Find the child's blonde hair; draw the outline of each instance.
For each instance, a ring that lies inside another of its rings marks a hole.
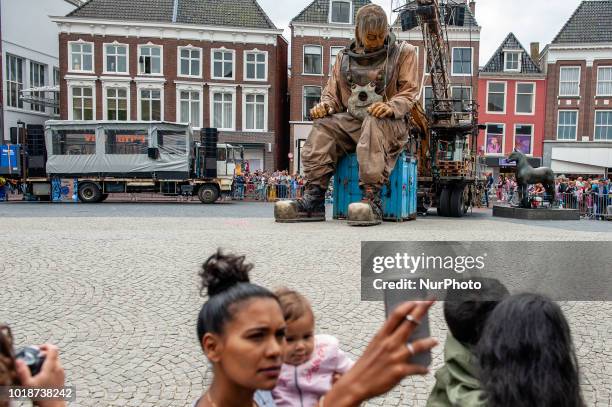
[[[312,309],[309,301],[302,295],[296,291],[285,287],[275,290],[275,294],[278,298],[285,321],[290,322],[294,321],[304,316],[309,312],[312,314]]]

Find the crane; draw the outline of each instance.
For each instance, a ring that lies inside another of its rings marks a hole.
[[[453,99],[448,67],[448,44],[446,26],[464,19],[465,3],[451,0],[441,3],[437,0],[413,0],[396,10],[400,15],[402,30],[406,31],[420,26],[422,32],[432,90],[432,98],[431,107],[425,111],[418,101],[412,112],[413,135],[417,142],[415,148],[419,164],[419,178],[418,205],[421,212],[425,212],[430,207],[436,207],[440,216],[462,217],[473,203],[478,191],[482,191],[484,183],[483,165],[478,159],[476,152],[478,131],[478,104],[473,100]]]

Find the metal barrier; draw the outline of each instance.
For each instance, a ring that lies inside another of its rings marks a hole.
[[[582,218],[589,219],[612,219],[612,194],[605,195],[603,194],[590,193],[586,194],[578,192],[579,193],[562,193],[558,194],[559,207],[570,209],[578,209]]]
[[[234,183],[232,190],[232,200],[264,201],[273,202],[277,200],[302,198],[304,187],[303,185],[285,184],[269,184],[258,182],[249,182],[245,183]]]

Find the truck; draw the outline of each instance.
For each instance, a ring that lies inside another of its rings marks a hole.
[[[413,142],[411,148],[418,159],[418,183],[417,204],[419,212],[426,213],[429,208],[436,208],[438,215],[446,217],[462,217],[475,202],[480,191],[484,190],[485,178],[483,158],[477,156],[477,139],[480,126],[478,122],[478,105],[475,100],[453,99],[448,71],[449,57],[445,25],[462,18],[461,14],[465,12],[465,3],[448,0],[441,3],[437,0],[412,0],[396,10],[400,15],[402,30],[406,31],[420,26],[424,41],[427,61],[432,89],[432,103],[426,110],[418,101],[411,114]]]
[[[49,120],[44,125],[44,146],[37,146],[27,137],[27,131],[21,131],[21,145],[13,145],[12,150],[20,153],[19,171],[4,176],[17,179],[27,196],[43,201],[50,201],[54,191],[54,180],[65,179],[75,180],[77,198],[84,203],[102,202],[112,194],[123,193],[158,193],[169,196],[196,195],[203,204],[215,203],[220,197],[231,193],[233,178],[243,159],[243,147],[219,142],[217,130],[213,128],[204,128],[194,133],[189,124],[166,122],[129,122]],[[42,162],[44,172],[40,167]]]

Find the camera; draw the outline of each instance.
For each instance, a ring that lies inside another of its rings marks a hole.
[[[45,357],[37,346],[27,346],[17,352],[16,359],[22,360],[28,367],[32,375],[33,376],[37,375],[40,371],[44,362]]]

